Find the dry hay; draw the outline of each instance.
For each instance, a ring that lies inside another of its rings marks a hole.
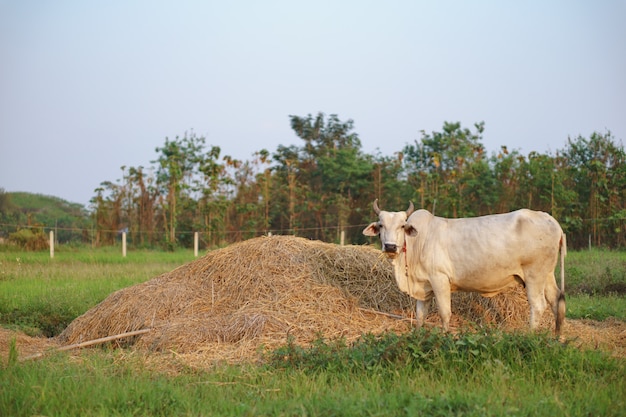
[[[406,331],[410,325],[409,320],[398,320],[374,311],[404,315],[412,315],[414,303],[397,289],[389,261],[375,248],[363,246],[341,246],[293,237],[275,236],[253,239],[211,252],[201,258],[146,282],[116,292],[73,322],[57,339],[65,345],[151,327],[150,333],[115,342],[123,346],[134,346],[145,351],[171,353],[185,362],[201,366],[217,360],[233,362],[254,360],[261,347],[272,348],[282,345],[291,337],[297,344],[307,344],[320,337],[331,339],[343,337],[350,341],[367,332]],[[489,299],[470,293],[453,293],[453,327],[464,327],[470,322],[512,328],[526,328],[528,320],[528,305],[523,287],[517,286]],[[427,318],[427,323],[440,325],[434,307]],[[550,313],[543,317],[546,327],[554,326]]]
[[[0,366],[6,364],[8,360],[11,348],[11,344],[15,341],[15,347],[20,357],[23,357],[33,355],[52,350],[58,347],[58,343],[54,339],[42,337],[32,337],[18,331],[0,328]]]
[[[378,259],[378,250],[361,246],[339,246],[293,237],[272,236],[253,239],[211,252],[199,259],[148,281],[116,292],[73,322],[59,337],[62,344],[70,344],[145,328],[153,328],[153,332],[122,342],[153,351],[173,351],[179,354],[201,351],[219,358],[238,360],[264,345],[270,348],[282,344],[291,336],[298,343],[307,343],[319,337],[354,339],[363,333],[406,328],[407,324],[384,316],[363,311],[360,307],[386,311],[401,310],[410,306],[410,299],[398,291],[392,278],[389,264]]]
[[[600,349],[608,352],[615,357],[626,358],[626,322],[611,317],[602,321],[598,321],[586,319],[576,320],[567,320],[564,330],[564,336],[568,342],[579,348],[594,349]]]

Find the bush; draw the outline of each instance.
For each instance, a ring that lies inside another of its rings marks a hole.
[[[49,243],[47,238],[42,229],[22,229],[9,235],[9,241],[26,250],[33,251],[43,250],[49,247]]]

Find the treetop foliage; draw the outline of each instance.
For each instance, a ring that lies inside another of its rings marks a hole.
[[[593,132],[590,137],[567,138],[564,148],[552,153],[531,152],[527,156],[503,146],[489,156],[482,142],[485,123],[477,123],[470,129],[457,122],[445,122],[441,131],[421,132],[420,138],[389,156],[364,154],[352,120],[342,121],[334,114],[328,116],[321,112],[315,115],[290,116],[290,125],[302,145],[280,146],[273,152],[263,149],[254,153],[251,160],[241,161],[222,155],[219,147],[206,145],[206,139],[191,132],[171,140],[166,138],[163,147],[157,147],[153,167],[122,167],[122,180],[102,182],[91,202],[96,244],[111,244],[120,230],[127,227],[131,241],[143,245],[189,245],[194,231],[200,232],[204,246],[217,246],[267,233],[292,234],[338,243],[343,231],[346,243],[367,243],[360,230],[373,219],[371,203],[377,197],[383,209],[401,210],[411,201],[439,216],[456,218],[500,213],[522,208],[547,211],[559,221],[567,234],[570,247],[581,247],[590,244],[622,248],[626,243],[626,157],[623,146],[608,132]]]

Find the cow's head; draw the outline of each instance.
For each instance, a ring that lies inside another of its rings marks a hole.
[[[370,224],[363,230],[363,234],[367,236],[373,236],[380,235],[383,252],[387,254],[390,258],[394,258],[399,254],[403,247],[405,242],[405,227],[408,217],[413,213],[414,209],[413,203],[411,201],[407,210],[400,212],[393,212],[381,211],[378,206],[377,199],[373,202],[373,208],[375,212],[379,217],[379,221]]]

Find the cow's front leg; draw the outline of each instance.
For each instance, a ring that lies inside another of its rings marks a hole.
[[[416,324],[417,328],[419,328],[423,326],[426,315],[427,315],[430,303],[430,299],[426,300],[421,300],[417,299],[416,302]]]
[[[449,331],[449,325],[451,317],[451,289],[449,280],[447,276],[441,276],[435,280],[431,280],[431,283],[436,301],[439,314],[442,322],[442,326],[445,331]]]

